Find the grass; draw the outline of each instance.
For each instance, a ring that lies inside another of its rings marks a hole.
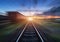
[[[47,22],[43,22],[42,25],[49,26],[56,28],[60,28],[60,24],[58,23]]]
[[[0,37],[1,35],[5,35],[9,34],[15,30],[18,26],[22,26],[22,24],[18,25],[20,24],[13,24],[11,25],[10,25],[0,30]]]
[[[22,22],[24,23],[19,23],[11,24],[7,24],[7,26],[6,26],[1,29],[0,30],[0,41],[2,41],[3,42],[6,38],[7,36],[12,34],[12,32],[13,34],[15,30],[19,27],[19,28],[23,26],[26,22]]]
[[[0,39],[6,37],[4,36],[11,34],[15,29],[16,31],[17,27],[20,27],[25,24],[12,24],[10,25],[9,25],[6,27],[2,29],[0,29]]]
[[[50,38],[51,36],[55,42],[60,42],[60,35],[54,34],[50,34]]]
[[[55,41],[56,42],[60,42],[60,31],[59,33],[60,29],[60,23],[49,22],[43,21],[45,22],[41,22],[40,25],[47,27],[48,27],[47,29],[46,27],[47,31],[49,27],[49,29],[50,30],[53,30],[51,32],[53,33],[48,33]]]

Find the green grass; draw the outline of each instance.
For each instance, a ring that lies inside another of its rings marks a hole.
[[[52,39],[56,41],[54,42],[60,42],[60,35],[54,34],[50,34],[50,37],[54,38]]]
[[[12,34],[12,32],[13,34],[15,30],[19,27],[19,28],[23,26],[23,25],[27,23],[25,22],[23,23],[19,23],[13,24],[9,24],[1,29],[0,30],[0,40],[1,42],[5,41],[5,40],[7,36]]]
[[[49,26],[56,28],[60,28],[60,24],[58,23],[47,22],[42,22],[44,23],[40,23],[42,24],[40,25]]]
[[[15,30],[17,30],[15,29],[19,26],[20,27],[24,24],[12,24],[10,25],[9,25],[6,27],[2,29],[0,29],[0,37],[6,35],[10,34],[11,33]]]
[[[58,33],[60,30],[60,24],[58,23],[49,22],[43,21],[45,22],[42,22],[39,24],[45,27],[46,25],[47,28],[44,29],[47,29],[47,31],[49,27],[49,31],[50,30],[53,30],[50,32],[53,32],[49,34],[56,42],[60,42],[60,34]]]

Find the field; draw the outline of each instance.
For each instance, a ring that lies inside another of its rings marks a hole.
[[[46,30],[49,30],[45,33],[48,33],[50,37],[51,37],[57,42],[58,41],[59,42],[60,40],[60,23],[51,22],[45,21],[41,22],[40,23],[41,26],[42,24],[43,28],[44,26]],[[41,20],[40,19],[40,21],[41,21]]]
[[[11,23],[5,23],[7,24],[0,23],[0,41],[4,42],[2,41],[6,39],[10,36],[8,35],[11,35],[18,29],[24,25],[26,23],[13,23],[15,24]],[[2,24],[2,25],[1,26],[1,24]]]

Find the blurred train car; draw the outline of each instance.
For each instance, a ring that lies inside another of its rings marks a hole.
[[[13,22],[17,23],[15,22],[20,22],[25,21],[25,16],[20,13],[16,11],[11,11],[7,12],[9,20],[11,20],[11,22],[15,23]]]

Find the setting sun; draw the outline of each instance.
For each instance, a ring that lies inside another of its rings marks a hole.
[[[33,19],[34,18],[30,17],[26,20],[31,21],[33,21]]]

